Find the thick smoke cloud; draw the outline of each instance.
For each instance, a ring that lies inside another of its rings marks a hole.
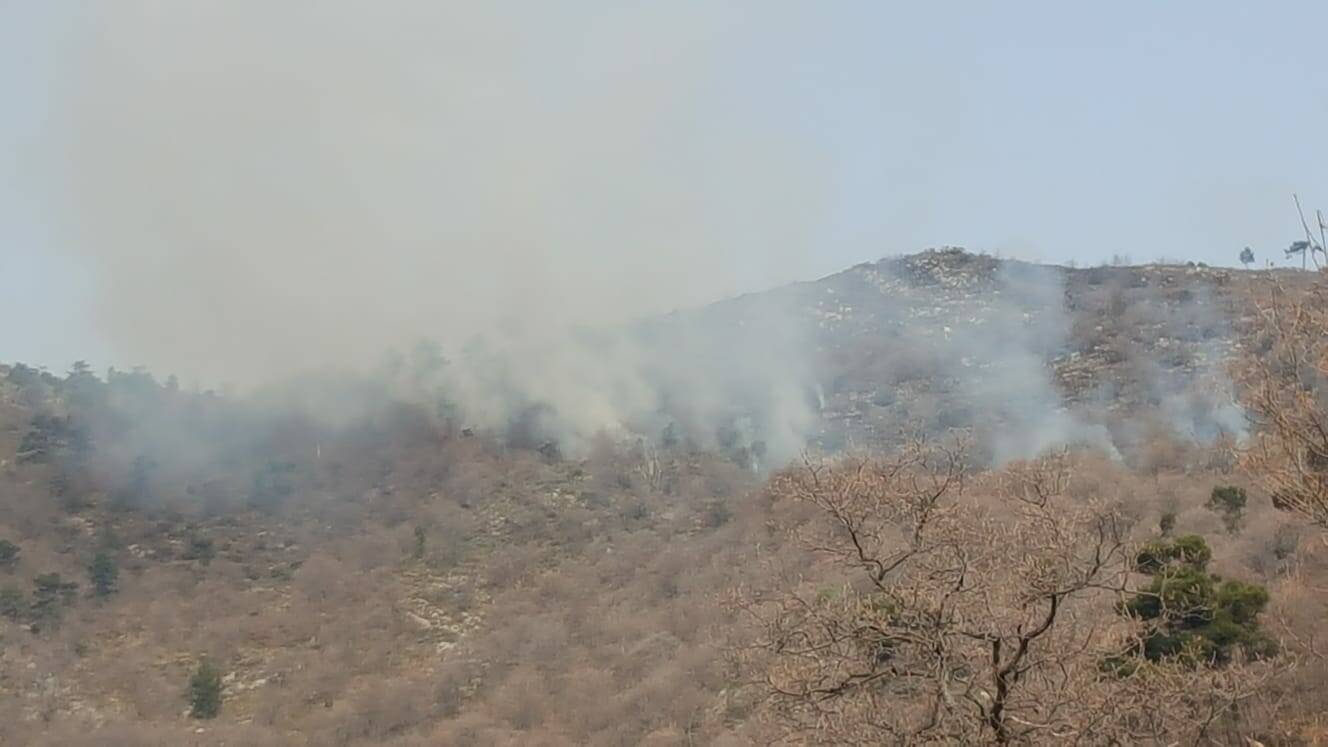
[[[651,316],[809,275],[811,254],[826,238],[831,172],[793,122],[768,117],[726,71],[741,52],[732,32],[751,19],[718,4],[568,9],[499,3],[464,6],[433,2],[269,4],[242,2],[160,3],[130,0],[95,7],[72,42],[49,146],[61,152],[61,243],[91,275],[99,322],[115,363],[180,375],[185,384],[262,386],[300,372],[369,369],[387,352],[430,338],[443,343],[433,364],[391,377],[407,394],[442,401],[460,421],[581,450],[599,433],[684,434],[706,445],[788,458],[817,430],[816,336],[806,327],[808,304],[795,293],[775,294],[697,315]],[[995,293],[946,330],[938,355],[966,408],[1003,426],[991,439],[1001,461],[1069,442],[1113,448],[1104,427],[1067,408],[1046,366],[1070,335],[1062,279],[1054,270],[1012,263],[1002,268]],[[1200,438],[1235,427],[1240,413],[1196,404],[1187,378],[1168,381],[1154,374],[1161,413]],[[315,387],[266,387],[268,397],[335,419],[352,418],[376,401],[362,385]],[[894,356],[909,357],[937,330],[906,318],[877,320],[902,329]]]
[[[70,48],[56,139],[66,165],[59,194],[66,244],[93,273],[99,322],[118,363],[177,373],[187,382],[252,384],[295,371],[363,364],[389,347],[428,337],[458,348],[475,335],[516,334],[526,340],[558,336],[574,325],[604,326],[785,281],[806,273],[805,256],[819,228],[824,179],[788,127],[761,119],[756,108],[732,105],[724,74],[727,32],[741,19],[720,7],[602,7],[592,13],[523,4],[130,2],[96,6]],[[548,376],[584,377],[587,371],[555,368]]]
[[[332,419],[352,418],[367,405],[360,386],[269,386],[294,373],[368,370],[390,349],[408,349],[419,339],[439,340],[447,360],[413,391],[446,400],[463,421],[494,429],[522,426],[578,451],[597,433],[682,428],[705,441],[734,428],[783,456],[797,451],[812,414],[803,396],[809,376],[792,315],[774,307],[732,325],[644,325],[634,320],[797,278],[820,227],[825,179],[791,129],[734,100],[724,74],[729,32],[742,19],[721,7],[601,7],[574,13],[558,6],[418,2],[277,4],[214,2],[178,4],[133,1],[98,7],[76,40],[61,95],[66,243],[92,271],[100,324],[116,362],[179,375],[186,384],[263,387],[264,401],[297,402]]]
[[[705,449],[741,450],[754,468],[792,457],[803,448],[816,420],[814,343],[807,317],[784,292],[733,300],[698,313],[683,313],[628,326],[581,330],[555,338],[523,339],[506,336],[478,339],[454,357],[424,368],[421,391],[428,399],[442,401],[456,419],[490,429],[507,429],[512,436],[533,446],[548,440],[573,453],[582,453],[598,433],[612,436],[641,435],[660,441],[682,437]]]

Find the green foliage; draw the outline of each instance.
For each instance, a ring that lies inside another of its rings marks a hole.
[[[1127,614],[1147,620],[1164,618],[1170,622],[1191,626],[1201,625],[1211,618],[1209,603],[1214,595],[1214,580],[1204,569],[1191,566],[1181,566],[1157,572],[1144,592],[1123,604]]]
[[[17,449],[17,460],[21,463],[48,463],[63,459],[79,461],[91,450],[86,432],[69,417],[60,417],[44,414],[39,414],[34,416]]]
[[[7,570],[12,570],[17,563],[21,550],[20,546],[8,540],[0,540],[0,568]]]
[[[1159,539],[1147,544],[1136,557],[1136,569],[1153,577],[1148,585],[1120,607],[1121,613],[1145,622],[1147,626],[1140,654],[1149,661],[1176,660],[1192,665],[1220,665],[1229,662],[1238,649],[1253,657],[1266,657],[1276,654],[1277,644],[1260,628],[1258,617],[1269,601],[1268,591],[1261,585],[1224,579],[1206,570],[1212,553],[1203,538],[1197,535],[1186,535],[1173,540]],[[1109,670],[1124,674],[1132,670],[1132,665],[1121,656],[1104,663]]]
[[[80,360],[73,364],[63,383],[63,388],[68,402],[73,406],[81,408],[93,408],[104,404],[106,399],[106,387],[92,372],[89,364]]]
[[[20,388],[36,387],[41,385],[44,378],[50,376],[39,370],[21,363],[15,363],[11,369],[7,377],[8,381]]]
[[[1135,565],[1138,572],[1151,575],[1171,565],[1186,565],[1204,568],[1211,559],[1211,550],[1202,536],[1191,534],[1181,536],[1172,540],[1162,539],[1155,540],[1145,545],[1136,556]]]
[[[412,556],[415,560],[422,560],[425,554],[426,542],[426,533],[423,526],[416,526],[414,529],[414,546]]]
[[[62,607],[72,602],[78,587],[77,582],[65,581],[58,572],[37,575],[33,580],[33,596],[32,611],[35,618],[40,621],[49,621],[58,620]]]
[[[215,557],[215,549],[213,541],[209,538],[203,537],[198,535],[194,535],[189,538],[181,557],[186,560],[198,560],[205,566]]]
[[[1244,489],[1234,486],[1218,486],[1213,488],[1209,499],[1206,505],[1208,509],[1220,514],[1228,532],[1234,534],[1239,528],[1247,502],[1247,497]]]
[[[119,573],[118,565],[110,554],[98,551],[88,568],[89,577],[93,587],[94,595],[101,597],[109,596],[117,590],[118,577]]]
[[[28,610],[28,603],[21,589],[13,586],[8,586],[0,590],[0,616],[16,622],[22,619],[24,615]]]
[[[197,719],[214,719],[219,713],[222,701],[222,674],[209,660],[202,660],[189,680],[190,715]]]
[[[55,470],[49,481],[49,490],[51,495],[61,507],[65,511],[73,513],[86,508],[86,503],[75,485],[74,470],[62,465]]]

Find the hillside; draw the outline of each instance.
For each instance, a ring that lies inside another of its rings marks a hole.
[[[893,454],[917,435],[966,441],[975,485],[1014,462],[1067,444],[1078,447],[1064,492],[1119,502],[1135,538],[1147,539],[1166,515],[1178,531],[1205,535],[1222,574],[1267,585],[1285,648],[1327,612],[1328,555],[1312,530],[1271,506],[1268,495],[1232,466],[1231,446],[1249,429],[1229,367],[1258,346],[1257,302],[1275,281],[1294,295],[1308,288],[1313,274],[1163,265],[1074,269],[1036,265],[945,249],[858,266],[833,276],[646,322],[644,335],[687,337],[697,327],[746,335],[784,329],[797,350],[747,364],[789,363],[790,383],[770,378],[772,397],[734,404],[723,420],[689,416],[680,386],[636,434],[604,431],[578,444],[557,439],[548,414],[538,434],[516,419],[504,429],[474,420],[460,401],[426,399],[394,382],[332,377],[296,384],[313,402],[356,401],[333,419],[308,408],[186,390],[141,371],[52,375],[18,364],[0,366],[0,537],[17,548],[0,566],[0,744],[309,744],[747,744],[771,739],[762,699],[731,654],[745,631],[742,610],[721,602],[735,589],[784,581],[837,583],[841,577],[789,533],[814,521],[807,509],[781,500],[769,474],[781,467],[776,402],[812,414],[797,435],[810,460],[841,453]],[[1288,708],[1258,732],[1291,743],[1323,735],[1312,716],[1328,708],[1328,675],[1321,659],[1306,658],[1275,688]],[[204,658],[222,672],[222,707],[215,720],[190,718],[189,679]],[[1217,485],[1240,486],[1251,494],[1238,531],[1205,504]]]
[[[1015,431],[1129,449],[1138,427],[1168,429],[1184,440],[1208,441],[1243,430],[1225,368],[1250,342],[1258,299],[1276,282],[1303,291],[1312,275],[1283,270],[1251,271],[1167,264],[1073,268],[1031,264],[948,248],[861,265],[823,279],[719,304],[699,312],[698,324],[736,324],[772,309],[792,327],[805,324],[804,339],[817,358],[812,385],[818,389],[818,428],[813,442],[832,450],[848,446],[872,449],[895,443],[902,423],[918,424],[930,431],[977,428],[998,439]],[[1036,438],[999,457],[1023,456],[1039,447]]]

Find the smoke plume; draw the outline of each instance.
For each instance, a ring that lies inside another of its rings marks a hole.
[[[760,118],[758,108],[736,103],[725,70],[728,34],[742,18],[717,6],[602,7],[593,14],[502,3],[471,5],[432,2],[276,4],[206,2],[184,5],[129,1],[95,8],[75,38],[60,95],[62,124],[52,143],[61,151],[64,242],[93,276],[97,321],[116,362],[179,375],[186,385],[258,387],[296,373],[367,370],[389,350],[437,339],[448,364],[428,372],[429,393],[454,403],[464,421],[498,429],[523,420],[574,447],[601,431],[687,426],[711,435],[753,417],[771,447],[790,454],[809,420],[798,334],[779,308],[730,326],[661,324],[650,330],[637,319],[792,280],[805,273],[821,221],[824,178],[791,126]],[[304,392],[299,398],[334,417],[356,409],[346,388]]]
[[[529,441],[582,450],[598,433],[685,434],[701,443],[784,459],[804,446],[823,405],[806,300],[796,290],[734,301],[701,315],[657,315],[809,275],[813,250],[826,239],[830,170],[794,122],[771,120],[727,71],[735,61],[734,31],[748,20],[723,4],[600,7],[596,13],[504,3],[460,5],[434,2],[274,4],[129,0],[93,8],[70,43],[50,146],[60,153],[61,242],[91,277],[99,329],[117,362],[180,375],[186,386],[232,383],[251,389],[300,373],[369,370],[391,349],[414,351],[385,365],[396,388],[442,405],[456,419]],[[1067,441],[1112,447],[1105,429],[1067,408],[1046,367],[1070,335],[1062,280],[1054,270],[1006,263],[989,298],[966,310],[940,336],[928,320],[882,315],[876,330],[894,329],[898,341],[886,356],[941,359],[949,396],[985,422],[1002,423],[992,439],[996,459],[1028,455]],[[1158,383],[1162,413],[1200,435],[1233,426],[1238,413],[1191,407],[1188,379]],[[352,387],[306,385],[266,390],[326,417],[352,416],[366,398]],[[441,347],[412,347],[425,338]]]
[[[389,347],[433,337],[456,349],[476,335],[557,336],[578,325],[604,326],[789,280],[806,271],[805,255],[818,229],[822,179],[789,129],[717,102],[730,96],[722,71],[725,35],[739,19],[719,8],[605,8],[593,15],[497,4],[465,5],[433,2],[274,4],[219,2],[169,4],[131,1],[96,7],[74,41],[63,87],[58,143],[66,169],[59,196],[67,244],[94,273],[98,320],[118,362],[178,373],[188,382],[250,384],[292,372],[370,362]]]

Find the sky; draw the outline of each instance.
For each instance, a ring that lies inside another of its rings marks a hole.
[[[241,377],[243,358],[280,368],[372,354],[374,347],[433,332],[458,339],[485,325],[528,320],[585,323],[651,313],[828,274],[863,261],[946,244],[1042,262],[1095,264],[1119,255],[1141,262],[1164,258],[1232,265],[1247,244],[1263,265],[1300,234],[1291,193],[1310,206],[1328,206],[1328,89],[1322,52],[1328,5],[1314,2],[1028,3],[488,3],[471,6],[413,1],[323,3],[0,0],[0,276],[0,357],[63,369],[74,359],[176,370],[219,368]]]

